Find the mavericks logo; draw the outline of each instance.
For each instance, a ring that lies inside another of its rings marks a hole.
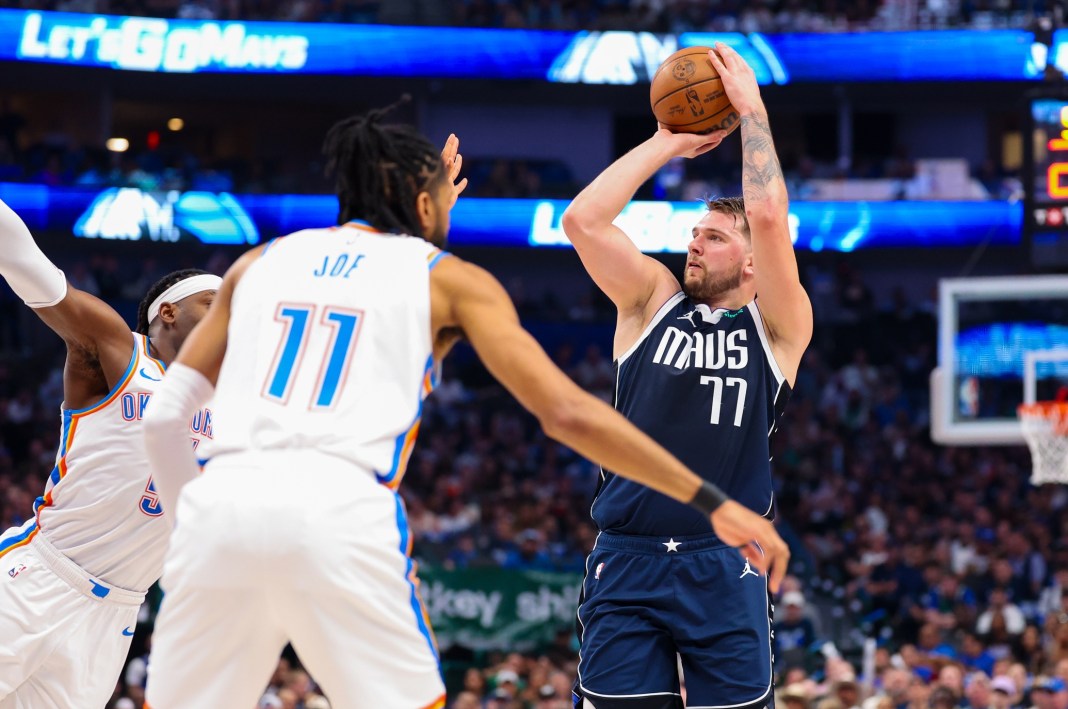
[[[210,244],[247,245],[257,244],[260,239],[258,229],[243,206],[229,193],[212,193],[203,191],[151,193],[135,188],[109,188],[100,193],[77,221],[73,230],[76,237],[119,240],[145,240],[162,242],[195,241]]]
[[[723,330],[703,334],[699,332],[687,333],[677,327],[669,326],[664,332],[653,357],[653,363],[684,369],[691,366],[702,369],[717,370],[724,368],[731,369],[744,369],[748,364],[747,332],[742,328],[729,333]],[[678,319],[687,319],[686,315]]]

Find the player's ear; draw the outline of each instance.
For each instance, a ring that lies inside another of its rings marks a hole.
[[[423,190],[416,196],[416,212],[424,235],[433,233],[436,220],[436,213],[434,208],[433,199],[429,191]]]
[[[173,325],[178,315],[178,307],[172,303],[164,303],[160,305],[158,317],[161,322],[165,325]]]
[[[743,275],[747,277],[753,277],[755,273],[752,250],[751,249],[745,254],[743,265]]]

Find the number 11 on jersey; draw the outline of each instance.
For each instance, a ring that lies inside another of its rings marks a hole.
[[[323,411],[332,409],[344,384],[362,321],[363,312],[332,306],[324,306],[320,324],[330,328],[332,333],[320,364],[316,383],[309,406],[310,411]],[[310,332],[318,306],[309,304],[279,303],[274,320],[284,324],[285,328],[262,391],[264,398],[286,405],[295,382],[299,375]]]

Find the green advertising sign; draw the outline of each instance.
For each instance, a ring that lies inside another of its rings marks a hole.
[[[492,568],[447,571],[421,566],[419,592],[430,618],[440,649],[458,645],[477,650],[527,651],[550,643],[559,629],[573,629],[582,578],[580,574],[511,570]]]

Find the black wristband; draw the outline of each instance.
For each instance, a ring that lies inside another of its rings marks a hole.
[[[693,507],[704,514],[709,516],[713,513],[725,502],[730,499],[720,488],[708,481],[703,481],[693,498],[689,503]]]

